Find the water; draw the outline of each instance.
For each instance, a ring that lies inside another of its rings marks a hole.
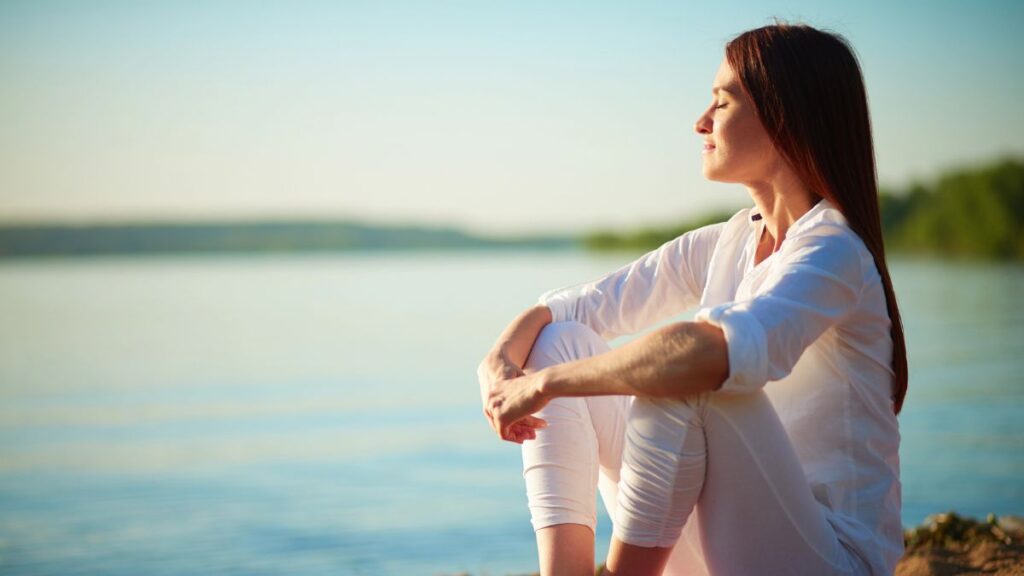
[[[0,574],[411,574],[528,572],[536,565],[516,446],[495,440],[481,416],[474,367],[506,321],[548,288],[590,279],[623,263],[625,256],[592,256],[576,253],[459,254],[311,255],[0,261]],[[897,261],[893,272],[907,324],[912,380],[902,420],[905,524],[916,524],[928,513],[951,509],[974,515],[1024,512],[1024,350],[1024,267]],[[608,538],[608,522],[601,522],[600,542]]]

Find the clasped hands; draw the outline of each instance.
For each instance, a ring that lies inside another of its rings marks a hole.
[[[533,415],[547,404],[550,400],[542,391],[542,380],[538,373],[525,374],[522,369],[500,354],[491,353],[480,364],[477,371],[484,414],[493,429],[501,439],[520,444],[525,441],[535,439],[537,430],[548,425],[544,420]]]

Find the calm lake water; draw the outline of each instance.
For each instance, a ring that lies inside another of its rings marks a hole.
[[[432,574],[466,572],[494,575],[535,570],[533,539],[523,494],[518,447],[496,441],[480,414],[475,366],[507,320],[549,288],[590,279],[623,263],[629,256],[573,253],[477,253],[132,258],[0,261],[0,574]],[[901,261],[892,266],[908,332],[912,381],[901,423],[905,525],[917,524],[928,513],[953,509],[972,515],[1024,511],[1024,266]],[[608,538],[608,521],[601,521],[600,540]]]

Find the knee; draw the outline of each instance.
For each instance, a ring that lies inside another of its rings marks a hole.
[[[583,343],[592,344],[605,344],[599,335],[589,327],[579,322],[573,321],[552,322],[543,328],[537,337],[535,346],[554,347],[563,344]]]
[[[542,329],[535,341],[525,367],[529,370],[538,370],[549,366],[596,355],[609,350],[607,343],[592,329],[581,323],[573,321],[564,321],[549,324]]]

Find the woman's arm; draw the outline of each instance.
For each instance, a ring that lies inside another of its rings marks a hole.
[[[688,232],[643,255],[634,261],[596,280],[547,292],[541,296],[540,303],[548,306],[554,322],[575,321],[584,324],[607,341],[622,335],[634,334],[698,305],[703,291],[710,259],[726,225],[722,223],[708,226]]]
[[[670,325],[604,354],[573,362],[550,367],[537,380],[539,394],[548,397],[608,395],[628,395],[659,398],[681,398],[717,389],[728,376],[728,362],[724,335],[720,329],[710,324],[701,322],[681,322]]]
[[[523,377],[522,369],[542,328],[553,321],[577,321],[589,327],[606,339],[617,335],[634,333],[697,304],[706,278],[708,263],[726,223],[721,223],[694,230],[664,244],[633,262],[594,281],[552,291],[543,295],[539,304],[525,311],[512,321],[478,367],[478,375],[485,416],[496,426],[488,407],[488,399],[497,382]],[[518,426],[511,428],[512,434],[503,437],[517,442],[533,438],[534,429],[545,424],[542,420],[532,416],[518,421]]]
[[[546,306],[538,304],[524,311],[514,319],[501,334],[489,353],[488,358],[497,359],[508,362],[521,369],[524,365],[539,333],[546,325],[552,322],[552,315],[550,309]]]
[[[477,371],[484,412],[489,421],[494,422],[488,410],[487,400],[496,382],[511,380],[523,376],[523,367],[541,330],[553,320],[550,309],[543,305],[536,305],[519,314],[506,328],[480,364]],[[534,430],[545,425],[542,419],[528,416],[513,426],[508,427],[506,439],[518,442],[535,438]]]
[[[710,324],[701,322],[683,322],[667,326],[623,346],[597,356],[553,366],[531,374],[508,379],[496,379],[488,388],[485,400],[485,411],[494,429],[503,439],[518,441],[516,425],[548,403],[552,398],[565,396],[630,395],[647,397],[680,398],[717,389],[728,378],[729,366],[726,341],[722,330]]]

